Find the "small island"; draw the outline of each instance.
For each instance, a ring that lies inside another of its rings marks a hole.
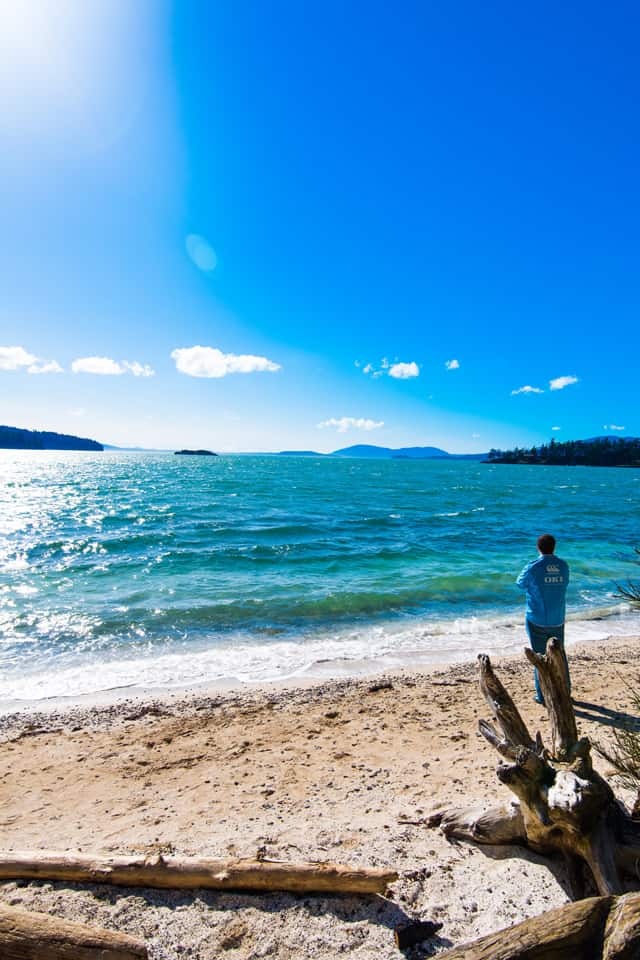
[[[516,448],[506,451],[491,449],[484,463],[494,464],[525,464],[540,465],[633,467],[640,468],[640,438],[628,438],[604,436],[585,440],[570,441],[557,443],[553,438],[549,443],[529,448]]]
[[[196,456],[208,456],[215,457],[219,455],[214,452],[209,450],[203,449],[198,449],[194,450],[188,449],[183,449],[178,451],[175,451],[175,455]]]

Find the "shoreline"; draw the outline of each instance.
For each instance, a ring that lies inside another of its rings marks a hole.
[[[438,684],[449,675],[456,676],[475,671],[477,656],[486,652],[498,668],[525,661],[521,653],[529,643],[525,641],[519,651],[496,652],[481,650],[471,658],[439,662],[413,664],[342,675],[289,677],[270,681],[223,682],[213,681],[175,687],[125,687],[77,696],[47,698],[6,709],[0,701],[0,744],[5,738],[5,732],[16,726],[33,729],[35,720],[43,721],[36,726],[39,732],[57,729],[71,719],[93,725],[107,718],[109,722],[125,720],[133,715],[151,715],[178,716],[199,711],[210,706],[237,706],[252,702],[283,703],[289,698],[317,701],[333,695],[343,696],[347,693],[372,686],[411,682],[416,678]],[[640,635],[630,634],[586,641],[580,640],[566,646],[570,661],[574,657],[606,656],[607,649],[617,652],[619,646],[625,649],[634,644],[640,645]]]
[[[333,635],[328,642],[336,655],[313,659],[283,675],[244,679],[240,675],[173,682],[139,682],[117,683],[101,689],[39,697],[0,697],[0,718],[16,712],[43,713],[77,707],[108,706],[129,700],[160,699],[174,700],[186,697],[240,691],[300,687],[337,680],[365,679],[389,672],[427,671],[472,661],[481,651],[493,657],[515,656],[527,642],[522,620],[509,613],[485,618],[460,618],[450,621],[425,621],[408,624],[396,621],[376,625],[378,650],[367,656],[361,651],[362,639],[357,640],[357,650],[348,650],[352,639],[346,630],[343,637]],[[574,613],[567,618],[567,648],[619,640],[640,634],[640,615],[631,605],[617,604]],[[221,649],[214,645],[182,654],[192,662],[196,662],[201,675],[214,668]],[[287,640],[292,657],[302,651],[309,656],[323,652],[316,638],[308,648],[294,640]],[[117,675],[125,677],[128,665],[132,665],[131,676],[140,668],[140,662],[125,658],[116,662]],[[100,668],[100,663],[73,668],[88,675]],[[154,661],[159,665],[167,656],[173,661],[177,655],[159,653]],[[254,655],[257,648],[248,645],[238,649]],[[343,656],[338,655],[344,644],[346,651]],[[275,663],[274,670],[282,669],[282,664]],[[158,671],[166,675],[166,667]]]
[[[522,850],[453,844],[424,823],[429,813],[441,806],[490,806],[511,796],[495,777],[495,754],[477,732],[478,719],[491,715],[479,692],[475,663],[467,662],[425,670],[386,671],[373,677],[192,693],[185,696],[133,698],[109,706],[75,707],[43,713],[17,713],[1,720],[0,780],[1,844],[5,850],[53,849],[155,856],[166,851],[186,856],[253,857],[258,849],[274,859],[327,861],[399,869],[401,876],[388,899],[146,890],[45,882],[0,883],[0,901],[143,935],[151,947],[150,960],[178,960],[187,948],[194,960],[209,960],[229,950],[230,960],[317,958],[331,960],[340,952],[359,960],[398,960],[391,929],[408,917],[441,920],[444,926],[432,947],[458,944],[566,902],[564,867]],[[605,741],[616,717],[631,716],[630,690],[640,636],[574,645],[568,652],[580,733]],[[496,658],[493,662],[529,727],[549,737],[545,710],[533,702],[532,670],[522,655]],[[595,753],[595,767],[608,778],[608,765]]]

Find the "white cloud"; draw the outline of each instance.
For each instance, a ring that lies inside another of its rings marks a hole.
[[[603,425],[603,429],[605,430],[618,431],[624,431],[626,427],[613,424],[608,424],[610,425]]]
[[[71,368],[74,373],[86,373],[100,375],[120,375],[125,372],[124,368],[117,362],[110,358],[106,357],[92,356],[94,357],[77,358],[72,363]]]
[[[123,361],[122,366],[136,377],[149,377],[154,375],[155,371],[147,364],[142,364],[137,361]]]
[[[177,370],[184,374],[195,377],[220,378],[233,373],[248,373],[266,371],[274,372],[280,370],[281,366],[265,357],[252,355],[245,355],[225,354],[217,348],[205,347],[196,345],[190,348],[177,348],[172,351],[171,358],[175,361]]]
[[[396,379],[407,379],[419,376],[420,372],[417,362],[399,362],[397,358],[392,362],[385,356],[377,366],[369,362],[361,369],[365,375],[371,375],[372,379],[377,379],[387,374]]]
[[[419,376],[419,368],[416,362],[398,362],[390,366],[389,371],[389,376],[398,379],[407,379]]]
[[[557,431],[561,430],[561,427],[559,426],[552,426],[551,430],[553,431]]]
[[[471,435],[473,439],[478,439],[482,436],[478,433],[472,433],[472,435]]]
[[[544,390],[540,388],[534,387],[530,385],[526,385],[522,387],[511,391],[511,395],[513,396],[521,394],[540,394],[544,393]]]
[[[55,360],[46,361],[31,354],[22,347],[18,346],[0,347],[0,370],[16,370],[27,369],[28,374],[39,374],[60,373],[64,372],[62,368]]]
[[[29,366],[27,372],[30,374],[47,374],[51,373],[58,374],[64,372],[62,367],[55,361],[46,361],[33,364]]]
[[[77,358],[72,363],[71,368],[74,373],[85,373],[99,375],[119,376],[128,372],[136,376],[148,377],[154,375],[153,369],[148,364],[142,364],[137,361],[125,361],[119,362],[107,357],[92,356],[92,357]]]
[[[579,379],[575,376],[564,376],[553,379],[549,381],[549,386],[551,391],[561,390],[570,385],[577,383]]]
[[[455,370],[460,368],[459,360],[455,359],[445,361],[445,366],[447,370]]]
[[[342,418],[331,418],[316,425],[319,429],[330,428],[335,428],[340,433],[344,433],[351,429],[355,429],[369,431],[383,427],[384,421],[376,421],[366,418],[340,417]]]
[[[0,347],[0,370],[15,370],[28,366],[37,362],[38,358],[27,352],[23,347],[16,346],[10,347]]]

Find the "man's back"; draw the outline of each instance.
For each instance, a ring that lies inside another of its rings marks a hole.
[[[527,601],[526,618],[535,624],[542,626],[559,626],[565,622],[565,602],[567,586],[569,581],[569,569],[567,563],[553,554],[544,554],[526,566],[518,578],[517,585],[527,593]]]

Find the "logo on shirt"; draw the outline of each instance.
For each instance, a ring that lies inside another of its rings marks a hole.
[[[550,564],[546,566],[546,572],[549,574],[559,574],[560,572],[560,567],[554,564]]]

